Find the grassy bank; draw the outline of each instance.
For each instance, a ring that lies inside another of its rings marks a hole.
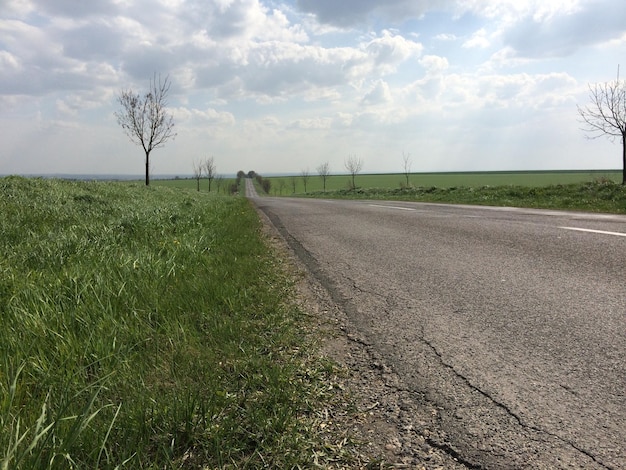
[[[528,171],[506,172],[458,172],[436,173],[413,173],[409,175],[408,186],[405,174],[361,174],[356,176],[355,181],[356,186],[360,188],[385,188],[391,190],[407,187],[430,187],[445,188],[458,187],[511,186],[538,187],[557,185],[576,184],[599,180],[606,181],[621,182],[621,171],[601,170],[580,170],[578,171]],[[271,177],[272,188],[271,195],[304,194],[304,182],[299,174],[295,176]],[[326,189],[330,191],[336,191],[349,189],[351,184],[351,176],[345,175],[331,175],[326,182]],[[307,180],[307,192],[323,191],[323,180],[313,171]]]
[[[244,198],[219,196],[168,188],[145,188],[141,184],[93,183],[8,177],[0,180],[0,444],[0,468],[241,468],[309,466],[317,445],[311,423],[322,392],[316,378],[324,369],[306,353],[302,313],[284,299],[291,297],[291,284],[261,236],[257,215]]]
[[[626,186],[609,181],[596,181],[585,183],[534,187],[520,186],[448,187],[442,188],[433,186],[429,187],[403,188],[392,189],[386,188],[359,188],[352,190],[348,189],[324,192],[318,191],[306,195],[310,197],[331,198],[397,200],[448,203],[553,209],[581,210],[593,212],[626,213]]]
[[[150,184],[154,187],[165,187],[182,189],[197,190],[198,188],[198,181],[194,178],[180,178],[176,179],[153,179]],[[236,179],[234,178],[222,178],[219,181],[216,177],[211,184],[211,192],[214,192],[226,195],[230,193],[231,185],[235,183]],[[200,192],[208,191],[209,187],[207,178],[204,177],[199,180]]]

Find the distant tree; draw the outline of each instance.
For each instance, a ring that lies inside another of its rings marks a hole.
[[[290,180],[292,188],[292,194],[294,194],[296,193],[297,183],[297,177],[294,175],[290,177]]]
[[[404,173],[406,180],[406,186],[408,189],[409,185],[409,176],[411,172],[412,159],[411,158],[410,153],[407,153],[403,152],[403,163]]]
[[[151,81],[149,91],[142,96],[130,90],[122,90],[117,98],[122,109],[114,113],[118,122],[131,141],[143,148],[145,155],[145,184],[149,186],[150,153],[155,149],[164,146],[167,141],[176,137],[173,118],[167,111],[167,98],[170,88],[170,82],[167,76],[162,82],[160,75],[155,75]]]
[[[307,168],[301,171],[301,178],[303,182],[304,188],[304,192],[307,193],[307,183],[309,179],[310,175],[309,169]]]
[[[239,170],[236,175],[238,179],[239,178],[244,178],[246,177],[246,173],[242,170]]]
[[[351,176],[351,188],[354,189],[356,188],[355,183],[355,176],[360,173],[363,167],[363,161],[355,155],[349,155],[347,159],[346,159],[344,163],[345,167],[348,171]]]
[[[322,178],[323,182],[323,187],[324,193],[326,190],[326,183],[327,179],[331,176],[330,173],[330,167],[329,162],[325,162],[321,164],[317,167],[317,169],[318,175]]]
[[[217,174],[219,175],[216,175],[215,180],[217,192],[219,193],[224,182],[224,177],[225,176]]]
[[[280,195],[282,195],[282,192],[286,185],[285,179],[281,178],[279,179],[278,180],[278,186]]]
[[[271,186],[271,182],[268,178],[264,178],[260,175],[255,173],[255,177],[259,185],[263,190],[266,194],[270,194]]]
[[[589,85],[589,95],[591,104],[583,108],[578,105],[578,112],[586,125],[585,130],[588,138],[593,139],[606,135],[613,140],[620,138],[622,146],[622,185],[626,184],[626,82],[619,79],[619,67],[616,80],[593,85]]]
[[[215,161],[213,155],[205,160],[203,165],[204,171],[208,180],[208,187],[209,193],[211,190],[211,182],[215,179],[216,173],[216,166]]]
[[[256,172],[252,170],[248,172],[248,178],[253,179],[257,176]]]
[[[271,180],[270,180],[266,178],[262,180],[262,187],[266,194],[270,194],[271,186]]]
[[[202,162],[196,161],[194,159],[193,166],[193,175],[197,182],[197,191],[200,191],[200,180],[202,176],[203,172],[203,166]]]

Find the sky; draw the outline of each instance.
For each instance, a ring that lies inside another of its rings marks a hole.
[[[606,138],[587,139],[576,107],[589,105],[589,84],[616,79],[619,65],[626,67],[626,2],[622,0],[40,0],[0,0],[0,174],[143,174],[144,151],[128,139],[115,119],[120,91],[145,92],[155,74],[171,80],[167,109],[175,121],[176,137],[151,153],[151,174],[191,175],[194,162],[213,156],[219,175],[252,170],[266,175],[307,171],[314,175],[320,164],[329,162],[331,173],[346,173],[345,161],[353,156],[363,162],[363,173],[402,173],[406,155],[412,172],[601,169],[621,169],[621,145]]]

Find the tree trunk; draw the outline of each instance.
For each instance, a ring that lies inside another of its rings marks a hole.
[[[149,184],[149,152],[146,152],[145,165],[145,185],[148,186]]]
[[[622,185],[626,185],[626,133],[622,133],[622,149],[623,153],[622,158],[623,161],[622,166]]]

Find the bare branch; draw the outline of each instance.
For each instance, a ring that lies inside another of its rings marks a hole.
[[[360,173],[363,167],[363,160],[359,158],[355,155],[349,155],[344,163],[345,167],[351,175],[351,186],[353,190],[356,186],[355,185],[355,176]]]
[[[577,106],[578,112],[584,125],[583,129],[587,137],[591,139],[607,136],[612,140],[619,138],[622,143],[622,159],[623,177],[622,184],[626,183],[626,82],[619,80],[619,68],[616,80],[589,86],[589,94],[590,104],[584,107]]]
[[[214,179],[215,179],[216,175],[216,167],[215,160],[213,156],[211,156],[204,161],[203,167],[208,180],[209,186],[209,193],[211,190],[211,184]]]
[[[617,81],[596,84],[589,87],[589,96],[591,104],[585,107],[578,106],[578,112],[585,125],[583,129],[588,135],[586,136],[593,139],[606,135],[612,138],[621,137],[626,133],[626,83],[621,82]]]
[[[307,185],[310,175],[309,169],[307,168],[301,171],[301,178],[303,182],[304,187],[304,191],[306,194],[307,190]]]
[[[324,193],[326,190],[326,182],[327,180],[330,176],[330,167],[329,162],[325,162],[321,164],[317,167],[317,169],[318,175],[322,178],[323,182],[323,187]]]
[[[197,191],[200,191],[200,180],[202,176],[203,170],[203,165],[201,162],[197,161],[194,160],[192,164],[193,166],[193,173],[195,180],[196,178],[197,186]]]

